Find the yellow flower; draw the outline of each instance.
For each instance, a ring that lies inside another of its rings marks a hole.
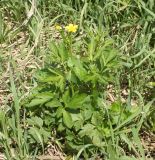
[[[75,33],[77,30],[78,29],[78,25],[70,24],[69,25],[65,27],[65,29],[66,31]]]
[[[63,28],[59,25],[55,25],[55,29],[57,30],[61,30]]]

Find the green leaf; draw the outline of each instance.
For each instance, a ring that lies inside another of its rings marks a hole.
[[[121,104],[118,100],[118,103],[117,101],[113,103],[112,104],[110,110],[114,112],[120,113],[121,109]]]
[[[44,128],[40,128],[40,130],[39,130],[41,135],[42,135],[43,138],[45,143],[47,143],[51,137],[51,132],[50,131],[46,131]]]
[[[77,83],[77,78],[74,72],[69,71],[66,75],[66,79],[70,82]]]
[[[42,127],[43,125],[43,121],[40,117],[34,116],[34,117],[27,119],[28,124],[31,125],[37,125],[38,127]]]
[[[60,108],[59,106],[56,112],[56,117],[59,118],[62,116],[64,109],[61,105]]]
[[[90,134],[90,136],[94,145],[98,146],[102,146],[103,145],[102,140],[102,136],[100,132],[96,129],[94,129]]]
[[[32,119],[37,125],[41,127],[42,125],[43,127],[43,121],[40,117],[34,116],[36,117],[32,117]]]
[[[101,125],[103,122],[103,117],[101,113],[99,112],[94,112],[91,119],[91,123],[95,125],[96,126]]]
[[[82,114],[85,120],[89,120],[91,117],[93,113],[94,112],[90,109],[84,109],[84,112],[83,110]],[[86,105],[88,106],[87,103]],[[91,107],[91,106],[90,105],[90,107]]]
[[[46,99],[50,99],[53,98],[53,93],[49,92],[41,92],[43,93],[39,93],[35,96],[38,98]]]
[[[61,132],[65,130],[65,128],[62,124],[61,122],[58,126],[58,129],[57,127],[58,132]]]
[[[47,99],[40,99],[36,98],[38,99],[33,99],[27,106],[27,107],[31,107],[43,104],[49,100]]]
[[[69,58],[68,62],[68,66],[71,68],[72,68],[72,69],[75,74],[79,79],[80,80],[84,80],[85,79],[87,75],[87,71],[86,70],[83,66],[82,61],[79,61],[81,60],[74,57],[70,57],[72,58]]]
[[[31,107],[43,104],[53,98],[53,94],[49,92],[42,92],[44,93],[40,93],[36,95],[34,99],[32,99],[30,103],[25,106],[30,107]]]
[[[48,68],[48,70],[42,70],[38,72],[37,71],[36,77],[38,80],[39,81],[43,83],[43,82],[47,83],[48,82],[60,82],[58,81],[64,77],[59,73],[56,71],[53,70],[55,69],[50,68],[50,72]]]
[[[82,127],[84,122],[82,121],[84,120],[79,120],[74,122],[74,126],[76,131],[80,130]]]
[[[85,80],[85,79],[87,75],[87,73],[85,69],[81,66],[82,67],[76,66],[78,67],[74,67],[74,71],[76,75],[79,79],[80,80]]]
[[[35,127],[32,128],[32,126],[29,130],[29,134],[39,143],[41,144],[43,151],[44,149],[44,145],[43,141],[42,136],[40,133],[39,129]]]
[[[66,90],[63,95],[62,98],[63,101],[66,105],[70,100],[70,94],[69,90]]]
[[[71,99],[70,101],[67,105],[68,108],[77,109],[82,107],[82,105],[86,99],[87,97],[87,95],[85,94],[75,94]]]
[[[83,126],[84,122],[84,120],[81,114],[82,113],[73,113],[71,114],[74,125],[74,127],[76,131],[80,130]]]
[[[65,88],[65,79],[62,77],[59,81],[57,86],[60,88],[61,92],[63,92]]]
[[[56,108],[62,105],[61,104],[58,100],[53,100],[51,101],[46,103],[45,106],[53,108]]]
[[[51,43],[49,45],[50,50],[54,53],[52,54],[58,55],[58,48],[54,41],[51,41]]]
[[[60,56],[62,61],[65,62],[67,59],[68,61],[68,52],[66,48],[64,43],[62,43],[64,42],[60,43],[58,50],[59,50],[59,56]]]
[[[82,137],[86,135],[90,135],[90,134],[95,127],[95,126],[91,124],[87,124],[83,127],[82,128],[82,129],[79,133],[80,136]]]
[[[63,112],[63,121],[65,125],[69,128],[72,128],[73,124],[72,118],[70,114],[70,113],[65,110]]]

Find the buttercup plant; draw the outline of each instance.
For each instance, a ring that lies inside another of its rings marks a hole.
[[[120,60],[118,52],[115,48],[111,47],[113,42],[105,36],[103,37],[104,33],[95,33],[90,28],[89,33],[86,33],[87,36],[75,41],[72,40],[74,35],[70,34],[77,31],[78,26],[69,24],[67,27],[67,31],[69,34],[62,30],[59,32],[64,36],[59,43],[52,42],[49,47],[49,55],[48,55],[45,68],[39,71],[36,75],[38,86],[35,90],[36,94],[32,95],[32,99],[28,102],[27,107],[28,111],[33,110],[34,115],[40,117],[43,121],[43,126],[48,129],[55,127],[57,134],[54,136],[58,136],[64,135],[61,142],[65,141],[63,147],[67,149],[68,147],[73,151],[77,152],[81,146],[89,143],[99,147],[103,146],[104,133],[108,137],[110,136],[109,125],[104,119],[106,116],[102,103],[102,99],[106,85],[110,82],[113,82],[116,69],[120,67]],[[88,134],[88,132],[93,129],[93,131]],[[69,43],[65,40],[69,40]]]
[[[65,27],[65,30],[68,32],[72,32],[73,33],[77,32],[78,26],[79,25],[70,24],[69,25]]]
[[[76,33],[78,29],[78,25],[70,23],[70,24],[64,27],[65,31],[73,33]],[[55,27],[56,30],[62,30],[63,27],[60,25],[56,24]]]
[[[55,25],[55,30],[56,28],[57,32],[58,30],[65,44],[70,48],[70,52],[72,53],[72,48],[73,40],[76,35],[72,33],[76,33],[78,29],[78,25],[70,23],[71,24],[67,24],[69,25],[63,27],[60,25]]]

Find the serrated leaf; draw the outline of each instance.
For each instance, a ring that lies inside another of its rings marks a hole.
[[[91,119],[91,123],[97,126],[102,124],[103,120],[103,118],[102,114],[98,112],[94,112]]]
[[[42,92],[44,93],[37,94],[34,99],[32,99],[30,103],[25,106],[30,107],[31,107],[43,104],[47,102],[48,101],[53,98],[53,94],[49,92]]]
[[[40,133],[39,129],[34,127],[29,129],[29,134],[39,143],[41,143],[42,147],[43,151],[44,150],[44,146],[42,136]]]
[[[82,105],[87,97],[87,95],[85,94],[75,94],[71,99],[70,101],[67,105],[68,108],[77,109],[82,107]]]
[[[94,130],[90,133],[90,136],[92,139],[93,144],[97,146],[101,146],[102,144],[102,136],[100,132],[96,129]]]
[[[44,83],[49,82],[58,82],[62,77],[63,76],[59,74],[55,74],[57,73],[55,70],[55,72],[51,69],[50,71],[45,70],[47,71],[42,70],[40,71],[36,74],[36,79],[37,77],[38,81],[42,82],[46,82]],[[54,72],[50,73],[51,70],[52,70]]]
[[[51,101],[46,103],[45,106],[49,107],[54,108],[61,106],[61,103],[57,100],[53,100]]]
[[[74,67],[74,71],[77,77],[81,80],[85,80],[85,78],[87,75],[87,73],[85,69],[81,66],[82,67],[76,66],[78,67]]]
[[[67,51],[65,46],[64,43],[61,43],[59,46],[58,51],[59,49],[59,56],[60,56],[62,61],[65,62],[68,58],[68,51]]]
[[[42,125],[43,127],[43,121],[40,117],[34,116],[36,117],[32,117],[32,119],[37,125],[41,127]]]
[[[75,74],[80,80],[84,80],[85,79],[87,75],[87,71],[86,70],[83,66],[82,61],[79,61],[81,60],[74,57],[71,57],[68,61],[68,65],[71,69],[72,67],[72,70]]]
[[[80,136],[82,137],[86,135],[90,135],[90,134],[95,127],[95,126],[91,124],[87,124],[83,127],[82,128],[82,129],[79,133]]]
[[[65,110],[63,112],[63,121],[65,125],[69,128],[72,128],[73,124],[72,118],[70,114],[70,113]]]
[[[34,116],[34,117],[27,119],[28,124],[31,125],[36,125],[40,127],[43,126],[43,121],[40,117]]]
[[[27,107],[31,107],[43,104],[49,100],[47,99],[40,99],[36,98],[38,99],[33,99],[27,106]]]
[[[51,137],[51,132],[50,131],[46,131],[44,128],[40,128],[40,131],[39,129],[41,136],[42,134],[42,136],[44,140],[44,142],[48,142],[50,137]]]

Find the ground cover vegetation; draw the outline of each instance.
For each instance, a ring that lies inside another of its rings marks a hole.
[[[155,88],[155,0],[60,0],[1,0],[0,5],[0,119],[0,158],[9,160],[62,159],[91,159],[120,160],[146,160],[155,158],[155,110],[154,108]]]

